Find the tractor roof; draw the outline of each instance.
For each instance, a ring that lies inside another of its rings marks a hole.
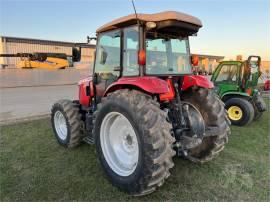
[[[179,12],[171,11],[167,11],[165,12],[158,13],[152,14],[137,14],[138,20],[141,22],[154,22],[158,23],[162,22],[171,21],[180,22],[186,24],[192,25],[198,28],[202,27],[202,25],[201,21],[197,18],[187,14]],[[108,23],[104,25],[97,29],[97,33],[103,32],[115,29],[122,27],[133,25],[137,23],[137,19],[135,14],[132,14],[127,16],[119,18]]]

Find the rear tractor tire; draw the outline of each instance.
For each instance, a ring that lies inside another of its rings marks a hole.
[[[103,98],[94,115],[94,129],[96,149],[102,167],[112,184],[132,195],[144,195],[155,191],[157,187],[161,186],[170,175],[169,169],[173,167],[172,157],[176,154],[172,148],[172,144],[175,140],[171,135],[171,124],[166,119],[166,113],[159,108],[159,104],[149,96],[138,91],[125,89],[116,91]]]
[[[225,102],[225,108],[227,109],[229,118],[232,124],[235,125],[240,126],[244,126],[249,124],[253,121],[255,112],[254,113],[254,108],[252,104],[249,101],[242,98],[231,98]]]
[[[82,141],[83,135],[81,115],[79,109],[78,105],[70,100],[58,100],[53,106],[51,110],[51,121],[53,130],[56,138],[59,144],[69,148],[72,148],[78,146]]]
[[[201,115],[204,121],[205,127],[205,134],[202,140],[202,143],[196,147],[188,150],[187,155],[186,153],[186,158],[196,163],[204,163],[209,161],[216,157],[224,148],[226,143],[228,142],[228,136],[230,133],[230,122],[227,116],[226,110],[224,108],[224,104],[211,90],[202,88],[193,88],[190,92],[183,94],[183,101],[191,104],[197,108]]]

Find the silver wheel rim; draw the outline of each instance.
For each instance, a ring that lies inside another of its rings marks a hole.
[[[103,154],[110,168],[117,174],[121,176],[128,176],[132,174],[135,170],[137,166],[139,157],[139,150],[137,138],[135,131],[128,119],[123,115],[117,112],[109,112],[104,118],[101,125],[100,134],[100,141]]]
[[[61,111],[56,111],[54,115],[54,123],[55,129],[59,138],[62,140],[65,140],[67,137],[67,125],[65,117]]]

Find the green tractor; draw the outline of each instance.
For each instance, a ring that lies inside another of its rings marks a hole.
[[[215,70],[210,80],[215,84],[215,90],[217,94],[225,104],[225,108],[227,109],[229,118],[233,125],[243,126],[249,124],[253,120],[258,120],[266,109],[266,105],[258,90],[256,88],[261,73],[260,69],[261,59],[259,56],[249,56],[246,61],[225,61],[221,62]]]

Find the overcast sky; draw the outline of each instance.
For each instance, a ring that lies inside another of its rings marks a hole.
[[[264,60],[270,60],[270,0],[135,0],[138,13],[153,13],[168,10],[172,10],[184,12],[200,18],[203,23],[203,27],[199,32],[197,37],[191,37],[191,51],[194,53],[209,54],[226,56],[227,59],[234,59],[237,54],[241,54],[245,57],[251,54],[261,55]],[[115,18],[132,13],[133,11],[132,5],[130,0],[47,0],[0,0],[0,35],[9,36],[55,40],[79,42],[86,42],[86,36],[90,35],[94,36],[96,28]]]

